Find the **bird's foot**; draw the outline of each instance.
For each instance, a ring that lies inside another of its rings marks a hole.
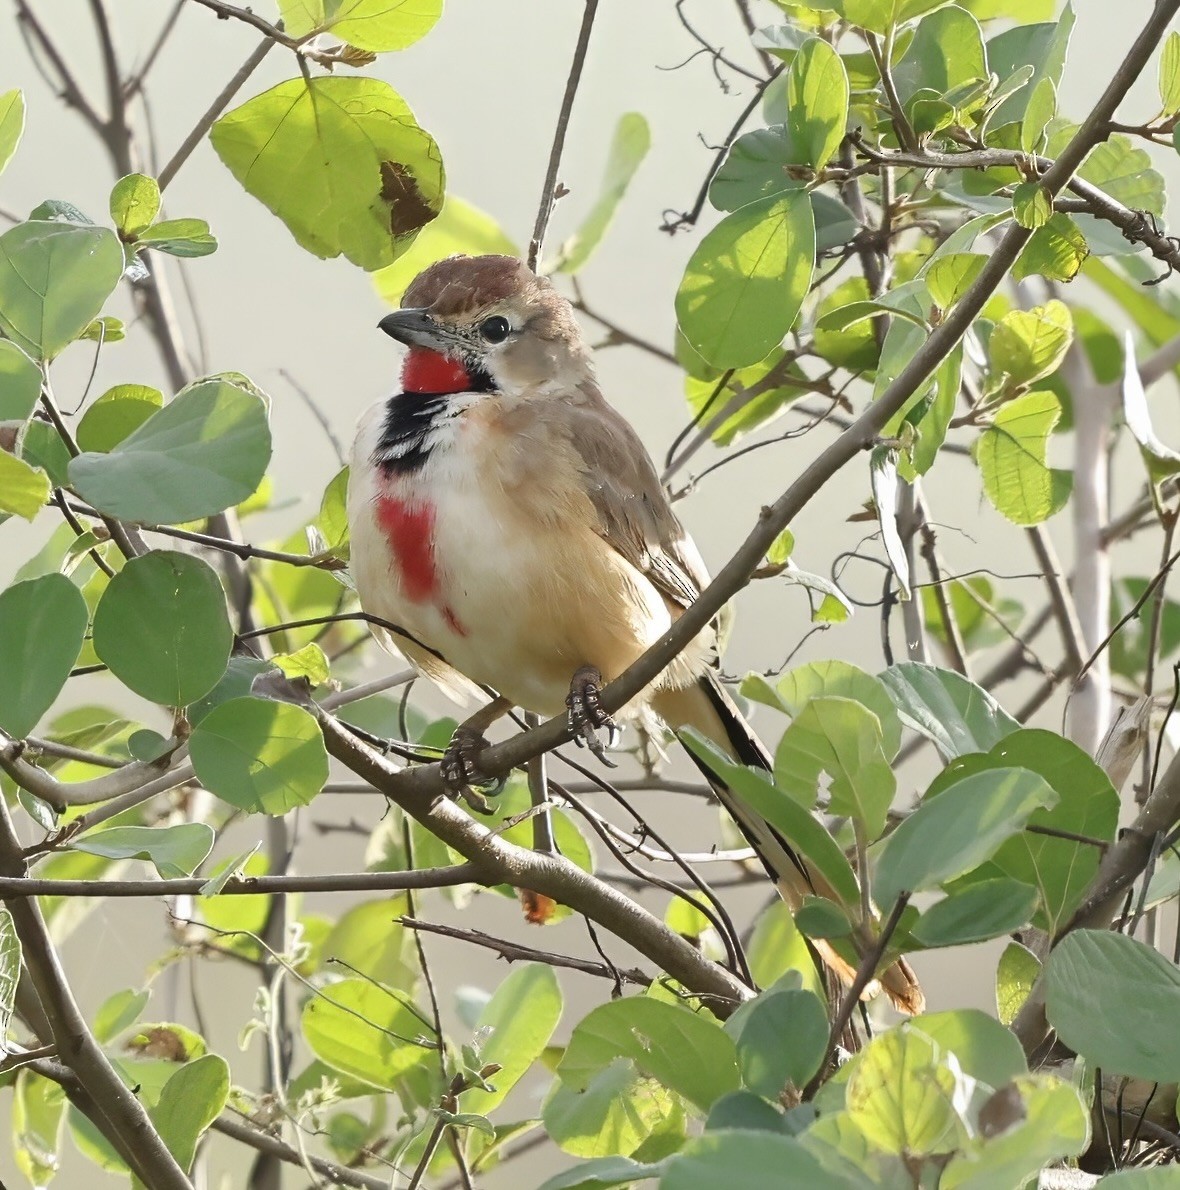
[[[603,763],[609,767],[618,767],[606,755],[607,749],[616,746],[621,731],[611,716],[602,707],[600,702],[601,672],[592,666],[584,666],[574,673],[566,701],[569,728],[576,746],[587,748]],[[605,744],[598,734],[600,730],[606,730],[607,737]]]
[[[478,765],[479,756],[489,743],[480,731],[461,723],[454,731],[441,760],[440,769],[443,784],[449,796],[462,799],[480,813],[491,814],[493,809],[482,794],[495,796],[501,792],[505,783],[504,778],[491,778],[482,773]]]

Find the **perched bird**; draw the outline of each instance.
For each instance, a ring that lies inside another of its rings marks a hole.
[[[700,555],[666,499],[653,463],[633,428],[603,397],[571,306],[545,278],[508,256],[453,257],[428,267],[407,288],[403,307],[380,320],[379,328],[408,347],[399,393],[369,409],[360,424],[352,455],[348,497],[352,572],[363,609],[402,630],[391,643],[451,695],[463,700],[489,686],[500,696],[460,726],[443,760],[444,780],[458,789],[476,778],[484,730],[514,705],[547,717],[567,711],[575,738],[601,751],[598,730],[615,726],[599,705],[599,687],[619,675],[668,629],[708,582]],[[656,716],[675,732],[691,725],[741,763],[771,770],[771,760],[716,677],[716,626],[704,630],[620,717]],[[705,773],[790,905],[817,890],[818,878],[768,823]],[[894,1001],[911,1012],[921,1009],[921,992],[908,966],[899,962],[880,978]],[[824,959],[847,981],[852,975],[847,963],[825,946]]]

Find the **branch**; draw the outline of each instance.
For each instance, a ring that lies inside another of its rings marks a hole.
[[[36,899],[21,897],[7,902],[22,949],[24,963],[48,1019],[59,1060],[71,1069],[98,1107],[98,1123],[117,1137],[119,1150],[131,1154],[133,1171],[153,1190],[192,1190],[191,1183],[155,1130],[143,1105],[118,1075],[90,1031],[69,986]],[[25,878],[26,868],[6,804],[0,798],[0,876],[19,880]]]
[[[528,257],[528,267],[536,272],[543,246],[546,232],[557,195],[558,172],[573,104],[580,81],[599,0],[584,0],[583,17],[559,113],[547,167],[540,203],[530,242]]]
[[[75,108],[92,130],[102,135],[104,130],[103,121],[78,84],[66,62],[25,0],[16,0],[18,25],[36,42],[57,74],[60,88],[60,98],[69,106]]]
[[[1062,574],[1060,565],[1050,537],[1043,525],[1030,527],[1027,532],[1050,593],[1050,602],[1061,633],[1070,673],[1079,673],[1086,660],[1088,649],[1075,604]]]
[[[306,892],[382,892],[409,889],[441,888],[481,882],[486,875],[476,863],[398,872],[375,872],[280,876],[232,877],[213,896],[244,896]],[[0,899],[16,899],[41,896],[84,897],[100,899],[200,895],[210,881],[207,877],[107,881],[0,877]]]
[[[427,932],[473,944],[494,951],[502,958],[508,961],[522,960],[539,962],[613,980],[622,977],[624,981],[645,987],[652,985],[653,979],[638,969],[613,969],[604,964],[531,947],[495,937],[479,930],[467,930],[404,916],[394,919],[405,928]]]
[[[263,40],[253,51],[219,94],[160,172],[157,181],[162,193],[244,83],[275,45],[274,40]],[[207,0],[197,0],[199,4]]]

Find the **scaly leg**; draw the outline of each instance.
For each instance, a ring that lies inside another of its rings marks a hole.
[[[574,742],[580,747],[587,747],[603,763],[610,767],[617,767],[606,755],[606,749],[614,747],[618,740],[620,729],[612,718],[600,705],[601,672],[593,666],[583,666],[576,671],[571,680],[570,690],[566,700],[569,726]],[[608,736],[605,746],[597,734],[600,729],[607,729]]]
[[[464,795],[468,787],[484,779],[478,769],[478,755],[488,746],[484,733],[493,723],[511,710],[512,704],[503,698],[498,697],[457,726],[441,760],[441,775],[447,791],[454,797]]]

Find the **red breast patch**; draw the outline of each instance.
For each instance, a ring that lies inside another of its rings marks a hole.
[[[428,394],[445,394],[465,392],[472,389],[472,382],[467,369],[462,361],[427,348],[415,347],[408,352],[402,371],[402,390],[407,393]]]

